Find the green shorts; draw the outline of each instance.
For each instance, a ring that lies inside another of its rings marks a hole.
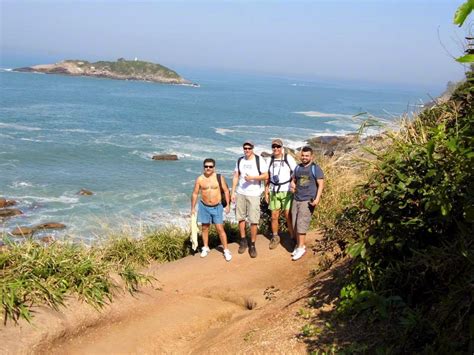
[[[270,192],[270,196],[269,209],[273,211],[274,210],[290,210],[292,201],[293,193],[289,192],[281,192],[273,193],[275,192]]]

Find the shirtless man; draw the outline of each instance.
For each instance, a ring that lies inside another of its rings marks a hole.
[[[221,194],[215,170],[215,159],[208,158],[203,161],[204,173],[197,178],[195,183],[191,201],[191,214],[196,214],[195,208],[199,193],[201,190],[201,199],[199,202],[197,221],[202,224],[202,236],[204,245],[201,251],[200,257],[206,257],[210,251],[208,244],[209,234],[209,228],[211,224],[215,225],[220,238],[221,243],[224,249],[224,257],[226,261],[230,261],[232,257],[227,244],[227,237],[223,225],[223,207],[221,203]],[[227,204],[225,211],[228,214],[230,210],[230,206],[229,202],[230,198],[228,186],[221,175],[221,182]]]

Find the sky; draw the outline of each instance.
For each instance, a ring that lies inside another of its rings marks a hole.
[[[393,83],[410,83],[444,85],[448,82],[462,79],[465,68],[451,58],[461,55],[463,39],[467,33],[466,29],[458,29],[452,22],[454,11],[465,0],[291,0],[287,1],[265,0],[177,0],[173,1],[77,0],[1,0],[0,67],[22,66],[55,62],[65,59],[112,60],[122,57],[129,59],[137,58],[162,64],[177,71],[195,69],[227,70],[285,76]]]

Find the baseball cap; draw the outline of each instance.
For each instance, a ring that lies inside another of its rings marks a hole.
[[[277,138],[278,139],[273,139],[271,143],[272,145],[275,144],[282,146],[283,146],[283,143],[281,139]]]
[[[244,140],[243,146],[248,145],[252,146],[253,147],[254,147],[254,143],[250,140],[246,140],[245,142]]]

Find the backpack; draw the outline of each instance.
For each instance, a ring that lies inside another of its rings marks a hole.
[[[286,153],[284,154],[284,158],[283,160],[290,169],[290,178],[288,181],[280,182],[281,181],[275,182],[270,179],[270,184],[277,186],[278,186],[277,191],[275,192],[279,192],[281,185],[284,185],[290,182],[292,179],[291,177],[293,173],[293,171],[290,166],[288,160],[288,154]],[[272,156],[269,164],[268,173],[269,178],[270,176],[270,169],[275,160],[275,158],[273,154]]]
[[[225,197],[225,193],[222,187],[221,176],[222,176],[221,174],[217,174],[217,178],[220,190],[221,196],[221,203],[224,208],[227,206],[227,202]],[[225,177],[223,177],[224,179],[225,182]]]
[[[260,164],[260,157],[259,155],[255,155],[257,169],[260,176],[262,173],[261,174]],[[237,166],[239,175],[241,174],[240,167],[240,163],[244,156],[243,156],[239,158],[237,162]]]

